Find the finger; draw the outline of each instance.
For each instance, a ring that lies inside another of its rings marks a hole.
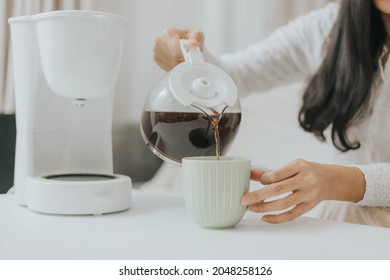
[[[269,223],[276,224],[282,223],[294,220],[295,219],[305,213],[312,209],[314,207],[309,203],[300,203],[293,208],[283,213],[275,215],[265,215],[262,217],[262,221]]]
[[[255,169],[253,170],[251,170],[251,180],[258,181],[260,181],[261,176],[266,172],[266,171]]]
[[[166,44],[162,44],[160,45],[156,45],[154,48],[154,61],[162,68],[166,71],[168,71],[170,70],[177,65],[177,63],[171,56],[170,51],[167,47]]]
[[[186,30],[185,33],[186,38],[188,38],[190,46],[193,48],[200,47],[202,47],[204,42],[204,33],[198,30]]]
[[[173,57],[174,50],[170,50],[172,49],[172,45],[174,46],[175,44],[171,42],[176,40],[171,38],[176,33],[171,30],[173,29],[165,29],[155,40],[155,45],[153,50],[154,54],[154,59],[160,67],[167,71],[171,70],[172,68],[178,64],[177,58],[178,54],[176,54],[176,58]]]
[[[246,194],[242,196],[241,201],[241,205],[249,206],[254,204],[259,203],[269,198],[277,196],[294,191],[300,186],[301,182],[296,182],[295,178],[291,178],[284,181],[269,185],[255,191]]]
[[[170,38],[167,42],[167,47],[170,53],[170,55],[176,63],[176,64],[180,62],[184,61],[184,58],[179,45],[180,36],[178,33],[174,33],[172,34],[171,34]]]
[[[263,202],[251,205],[249,208],[250,211],[255,212],[269,212],[276,211],[285,210],[301,203],[304,201],[304,197],[297,192],[291,194],[286,197],[280,199],[272,200],[274,201]]]
[[[260,182],[263,184],[270,184],[278,182],[289,178],[299,173],[308,163],[307,161],[300,159],[292,161],[283,167],[278,169],[272,170],[268,172],[262,176]]]
[[[160,57],[156,56],[154,56],[154,60],[161,68],[167,72],[171,70],[171,69],[175,66],[170,64],[170,63],[165,60],[160,59]]]
[[[157,39],[156,42],[159,43],[159,47],[165,52],[162,52],[175,62],[175,65],[179,62],[183,61],[184,59],[180,49],[179,42],[180,39],[182,39],[183,30],[172,28],[166,28]]]

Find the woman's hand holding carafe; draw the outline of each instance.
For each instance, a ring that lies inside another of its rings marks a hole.
[[[154,60],[160,67],[166,71],[169,71],[176,66],[176,65],[184,60],[179,44],[179,39],[188,39],[190,46],[194,48],[198,47],[202,47],[204,42],[204,36],[203,32],[197,30],[187,29],[180,29],[168,28],[163,31],[155,40],[154,55]]]

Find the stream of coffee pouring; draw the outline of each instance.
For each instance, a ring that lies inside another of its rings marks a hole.
[[[209,115],[206,111],[197,106],[193,104],[191,105],[204,113],[207,117],[212,125],[213,125],[214,133],[214,138],[216,146],[216,157],[218,161],[220,158],[220,144],[219,127],[219,123],[223,116],[223,114],[228,107],[228,105],[226,105],[223,109],[221,113],[219,113],[216,109],[212,108],[211,109],[216,116],[217,117],[213,117]]]

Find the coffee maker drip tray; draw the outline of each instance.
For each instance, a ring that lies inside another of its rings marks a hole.
[[[111,180],[116,178],[116,177],[111,175],[97,174],[63,174],[59,175],[52,175],[43,177],[43,178],[51,180],[62,181],[94,181]]]
[[[97,215],[125,210],[131,208],[131,193],[132,185],[131,180],[128,176],[113,174],[108,175],[104,174],[58,174],[41,177],[28,177],[26,184],[26,203],[27,207],[34,211],[39,212],[53,214],[76,215]]]

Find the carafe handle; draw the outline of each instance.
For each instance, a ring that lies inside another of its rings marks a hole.
[[[189,40],[185,39],[181,39],[179,42],[182,53],[186,62],[188,62],[192,65],[201,64],[205,62],[203,56],[203,55],[199,47],[193,48],[190,47]]]

